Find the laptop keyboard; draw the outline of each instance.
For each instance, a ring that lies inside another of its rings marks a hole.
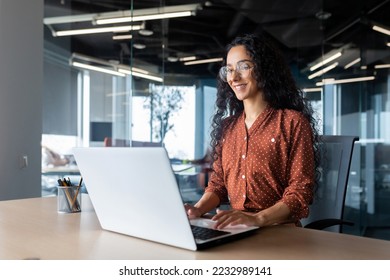
[[[197,239],[204,240],[221,236],[229,234],[229,232],[211,229],[208,228],[191,225],[191,228],[195,238]]]

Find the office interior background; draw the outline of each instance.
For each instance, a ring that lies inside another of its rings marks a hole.
[[[390,128],[386,121],[390,120],[390,0],[281,0],[275,1],[253,0],[238,1],[224,0],[207,1],[119,0],[40,0],[36,1],[0,0],[0,129],[1,141],[0,152],[1,200],[43,196],[47,194],[42,190],[55,186],[48,176],[43,175],[41,145],[47,146],[61,155],[70,154],[73,146],[104,146],[107,138],[125,140],[131,143],[162,142],[172,159],[189,160],[203,158],[208,148],[210,120],[213,113],[216,90],[216,76],[220,67],[224,48],[235,36],[253,32],[266,34],[279,46],[290,66],[299,87],[303,89],[316,111],[321,133],[332,135],[356,135],[361,139],[355,144],[346,200],[345,217],[355,223],[353,227],[344,227],[344,233],[390,240]],[[108,22],[122,16],[128,17],[126,21]],[[144,17],[153,13],[156,17]]]

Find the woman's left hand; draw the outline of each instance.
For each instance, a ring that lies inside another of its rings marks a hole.
[[[260,226],[259,222],[255,214],[256,213],[251,213],[245,212],[238,210],[217,210],[217,214],[211,219],[215,221],[216,221],[215,228],[220,229],[221,229],[227,226],[245,225],[248,226]]]

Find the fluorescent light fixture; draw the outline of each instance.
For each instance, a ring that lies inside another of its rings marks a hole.
[[[322,81],[322,83],[329,84],[333,82],[334,81],[336,80],[333,78],[325,78],[327,79],[323,79]],[[318,84],[320,83],[321,83],[321,82],[317,82],[316,85],[317,86],[323,86]]]
[[[138,33],[143,36],[150,36],[154,34],[154,31],[153,30],[145,29],[140,29]]]
[[[43,23],[49,27],[52,31],[53,36],[66,36],[77,35],[92,34],[110,32],[125,32],[133,30],[139,30],[144,29],[142,25],[119,26],[99,28],[92,28],[73,30],[65,30],[57,31],[51,25],[78,22],[87,22],[89,21],[93,24],[99,24],[116,23],[134,21],[143,21],[157,19],[179,17],[190,16],[195,15],[196,11],[202,8],[201,4],[188,4],[186,5],[167,6],[163,7],[132,10],[127,10],[110,12],[64,16],[44,18]]]
[[[312,88],[303,88],[302,90],[305,92],[321,92],[322,90],[322,88],[320,87],[316,87]]]
[[[356,64],[360,62],[361,60],[361,58],[358,58],[352,61],[346,65],[345,65],[344,69],[347,69]]]
[[[72,62],[72,66],[73,66],[89,70],[96,71],[104,73],[118,76],[125,77],[125,74],[120,72],[104,68],[82,63],[78,62]]]
[[[150,72],[143,69],[138,68],[134,67],[132,67],[132,70],[137,72],[145,74],[149,74]]]
[[[209,63],[218,62],[223,60],[223,58],[212,58],[210,59],[196,60],[192,61],[184,62],[184,65],[191,65],[200,64]]]
[[[178,60],[182,61],[189,61],[196,60],[196,56],[189,56],[187,57],[183,57]]]
[[[146,45],[141,43],[134,43],[133,46],[134,48],[138,49],[142,50],[140,49],[145,49],[146,47]]]
[[[390,42],[386,44],[389,48],[390,46]]]
[[[98,14],[94,17],[94,22],[99,25],[104,24],[109,24],[129,22],[142,21],[162,19],[193,16],[197,10],[201,9],[201,4],[188,4],[182,5],[169,6],[154,8],[150,8],[134,10],[128,10],[112,12],[109,12]]]
[[[89,34],[103,33],[112,32],[127,32],[133,30],[140,30],[142,26],[140,25],[130,25],[126,26],[115,26],[111,27],[93,28],[81,29],[71,30],[53,31],[53,36],[59,36],[57,37],[64,36],[80,35]]]
[[[100,19],[96,19],[96,24],[100,25],[105,24],[112,24],[128,22],[143,21],[151,20],[164,19],[170,18],[185,17],[194,15],[195,14],[191,11],[186,11],[182,12],[178,12],[166,13],[156,14],[146,15],[134,16],[122,17],[114,18]]]
[[[337,53],[323,60],[316,64],[311,67],[310,66],[310,71],[313,71],[318,68],[339,57],[343,54],[341,52],[337,52]]]
[[[92,21],[96,15],[97,14],[83,14],[79,15],[73,15],[65,16],[51,17],[45,18],[43,19],[43,23],[46,25],[60,24],[77,22],[81,22]]]
[[[321,82],[316,83],[316,86],[321,86],[331,84],[336,84],[349,83],[367,81],[374,80],[375,78],[375,76],[366,76],[368,77],[363,77],[344,79],[337,80],[333,79],[325,79]]]
[[[169,62],[177,62],[179,59],[176,57],[172,56],[168,56],[167,59]]]
[[[377,69],[390,68],[390,64],[383,64],[379,65],[375,65],[374,68]]]
[[[152,80],[159,82],[163,82],[163,78],[142,73],[134,71],[134,67],[133,70],[133,71],[126,69],[119,68],[118,71],[125,74],[130,75],[147,79]]]
[[[390,36],[390,30],[384,28],[376,25],[373,25],[372,29],[376,31],[380,32],[389,36]]]
[[[132,39],[132,35],[130,34],[126,34],[124,35],[115,35],[112,37],[114,41],[115,40],[127,40]]]
[[[148,15],[165,14],[173,13],[178,12],[187,12],[189,11],[194,12],[202,8],[201,4],[188,4],[184,5],[168,6],[155,8],[139,9],[119,11],[99,13],[95,13],[76,15],[63,16],[43,18],[43,23],[46,25],[62,24],[66,23],[81,22],[85,22],[89,21],[94,22],[97,20],[101,20],[117,18],[126,17],[135,17]]]
[[[70,64],[76,67],[101,72],[118,76],[123,77],[127,75],[132,75],[138,77],[156,81],[163,82],[163,78],[149,74],[149,72],[143,69],[134,67],[130,68],[129,66],[115,62],[109,61],[104,60],[93,57],[88,56],[77,53],[73,53],[70,59]],[[91,63],[102,65],[101,67],[92,65],[87,63]],[[88,62],[84,64],[83,62]],[[105,68],[107,67],[112,69]]]
[[[336,66],[337,68],[338,62],[336,62],[332,64],[312,74],[308,76],[308,79],[311,79],[318,76],[322,75],[327,72],[335,68]]]

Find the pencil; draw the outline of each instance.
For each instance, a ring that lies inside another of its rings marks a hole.
[[[77,187],[76,187],[77,189],[72,201],[72,207],[74,206],[76,207],[76,211],[80,211],[81,209],[81,207],[78,202],[77,199],[81,186],[83,180],[81,176],[81,178],[80,181]]]

